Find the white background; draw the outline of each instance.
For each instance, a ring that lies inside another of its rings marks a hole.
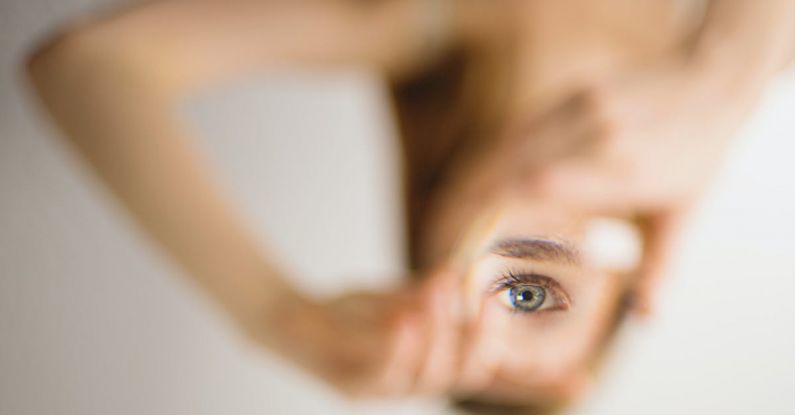
[[[40,115],[19,71],[22,58],[35,41],[59,22],[99,5],[97,0],[2,0],[0,7],[0,415],[13,414],[392,414],[440,413],[443,403],[420,401],[350,406],[310,379],[243,343],[216,309],[141,235]],[[659,314],[648,322],[632,322],[623,335],[614,360],[596,390],[574,412],[578,414],[758,413],[769,414],[795,413],[795,176],[795,73],[772,86],[759,111],[745,127],[722,175],[693,220],[662,296]],[[282,77],[275,80],[255,80],[200,98],[185,110],[201,133],[200,140],[260,237],[284,256],[308,289],[327,292],[362,283],[377,286],[397,277],[401,270],[401,230],[393,128],[377,82],[359,73],[332,78]]]

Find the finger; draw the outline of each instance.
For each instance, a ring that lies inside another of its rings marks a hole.
[[[499,333],[503,328],[499,323],[498,313],[500,305],[493,302],[484,301],[480,307],[479,317],[467,328],[461,353],[461,368],[456,388],[457,392],[464,394],[472,394],[482,390],[491,383],[497,371],[502,353],[502,345],[497,339],[501,338]]]
[[[666,273],[671,258],[674,251],[674,247],[690,209],[686,206],[680,206],[648,214],[641,218],[639,223],[644,242],[643,254],[639,271],[639,280],[635,289],[632,306],[634,311],[642,315],[649,315],[654,309],[654,295]]]
[[[611,212],[625,209],[625,206],[634,206],[635,195],[631,193],[618,166],[612,164],[605,160],[597,159],[587,160],[569,160],[561,162],[538,173],[534,180],[527,183],[529,187],[527,194],[532,195],[536,194],[550,200],[570,206],[575,206],[582,210],[597,212]]]
[[[420,394],[431,395],[440,394],[450,388],[455,375],[457,348],[460,336],[460,332],[453,308],[453,301],[457,293],[457,281],[454,272],[449,268],[436,273],[433,277],[426,295],[429,303],[427,308],[428,324],[426,325],[428,341],[427,350],[424,360],[417,377],[415,391]]]
[[[498,374],[495,381],[500,385],[498,397],[509,400],[517,400],[530,401],[540,404],[555,406],[572,400],[580,396],[593,382],[593,377],[585,368],[563,370],[553,373],[549,373],[543,376],[523,376],[515,374],[504,375]]]
[[[513,139],[507,140],[502,153],[507,156],[510,163],[519,173],[525,173],[545,164],[567,157],[583,153],[589,146],[589,138],[596,133],[591,117],[586,111],[585,99],[582,94],[577,94],[559,106],[521,126],[511,133]]]
[[[387,349],[383,363],[375,378],[369,386],[375,389],[375,393],[384,396],[404,396],[409,392],[413,383],[421,352],[422,346],[421,334],[422,330],[419,317],[412,313],[406,313],[398,317],[390,334]]]

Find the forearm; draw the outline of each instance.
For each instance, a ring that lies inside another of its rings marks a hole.
[[[696,37],[689,56],[693,64],[699,70],[712,76],[724,78],[726,84],[741,89],[745,84],[754,88],[763,86],[780,71],[790,63],[795,55],[795,0],[771,0],[761,1],[739,0],[712,0],[709,4],[703,25]]]
[[[428,3],[424,0],[387,0],[371,2],[336,0],[269,1],[265,0],[162,0],[138,3],[118,13],[90,18],[35,53],[28,68],[45,106],[71,142],[149,234],[258,341],[276,341],[272,316],[285,318],[282,311],[300,313],[306,304],[251,234],[238,212],[228,205],[176,111],[181,98],[201,89],[273,69],[295,68],[366,67],[394,75],[411,71],[428,61],[428,53],[439,53],[458,33],[433,35],[444,44],[428,48],[429,27],[422,17]]]
[[[279,300],[296,296],[288,284],[282,279],[277,268],[248,230],[240,215],[226,203],[184,126],[176,115],[175,97],[160,85],[160,80],[138,62],[135,55],[115,53],[85,39],[67,37],[36,54],[29,65],[31,76],[45,106],[69,139],[146,231],[248,331],[267,321],[269,313],[275,312]]]

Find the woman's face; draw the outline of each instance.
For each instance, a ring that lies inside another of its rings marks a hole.
[[[578,216],[574,213],[541,204],[518,202],[504,204],[467,242],[468,272],[463,282],[466,313],[474,331],[473,349],[468,354],[473,360],[466,365],[478,373],[477,397],[501,401],[557,401],[573,398],[588,382],[589,368],[611,326],[625,283],[623,277],[636,260],[631,253],[638,248],[638,241],[626,226]],[[625,257],[611,255],[611,247],[619,250]]]

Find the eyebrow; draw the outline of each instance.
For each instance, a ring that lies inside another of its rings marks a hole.
[[[541,261],[563,263],[574,265],[579,265],[581,259],[579,250],[569,244],[562,242],[548,239],[526,238],[513,238],[497,241],[489,250],[491,253],[505,257],[525,259],[531,259]]]

